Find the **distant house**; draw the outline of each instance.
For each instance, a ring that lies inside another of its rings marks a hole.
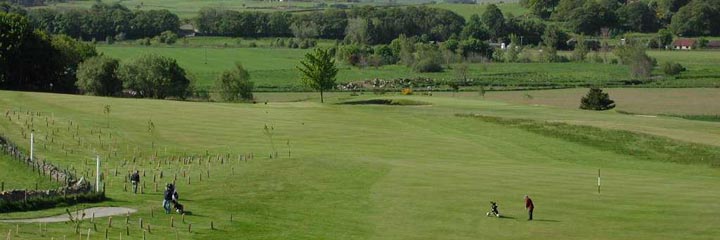
[[[704,46],[708,49],[720,49],[720,40],[711,40]]]
[[[196,30],[192,24],[185,24],[181,26],[180,27],[180,34],[184,37],[194,37],[198,31],[197,28]]]
[[[673,41],[672,45],[673,49],[680,50],[689,50],[693,49],[696,45],[697,41],[694,39],[680,38],[682,39],[677,39]]]

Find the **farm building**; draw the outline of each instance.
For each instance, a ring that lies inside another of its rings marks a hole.
[[[696,40],[694,39],[677,39],[673,41],[672,45],[673,49],[680,50],[690,50],[694,48],[696,43]]]
[[[705,46],[705,48],[710,49],[720,49],[720,40],[710,40]]]
[[[185,24],[179,27],[180,31],[179,32],[182,36],[187,37],[194,37],[198,31],[192,24]]]

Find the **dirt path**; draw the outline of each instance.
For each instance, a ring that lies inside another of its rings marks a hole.
[[[94,217],[98,218],[103,217],[119,215],[123,215],[137,212],[137,210],[135,209],[120,207],[93,207],[95,208],[90,208],[79,211],[79,214],[71,210],[71,214],[73,214],[73,218],[77,218],[88,219],[92,217],[94,212]],[[65,213],[60,215],[49,217],[29,219],[0,220],[1,223],[46,223],[63,222],[70,221],[70,217]],[[77,214],[80,216],[75,216]]]

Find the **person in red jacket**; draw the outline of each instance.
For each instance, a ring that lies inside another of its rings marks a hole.
[[[525,202],[525,206],[528,211],[529,216],[528,221],[533,220],[533,215],[534,205],[532,199],[527,195],[526,194],[524,198]]]

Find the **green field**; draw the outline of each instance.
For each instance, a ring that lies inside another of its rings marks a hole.
[[[0,182],[2,182],[4,186],[4,190],[19,189],[35,189],[36,186],[41,189],[46,189],[58,187],[61,185],[51,181],[50,181],[48,177],[39,175],[26,165],[25,165],[14,159],[13,159],[6,155],[0,154],[0,177]]]
[[[55,123],[35,129],[39,138],[55,129],[55,141],[37,154],[63,166],[93,168],[85,162],[97,153],[103,156],[105,172],[121,171],[117,177],[111,173],[105,183],[111,200],[97,205],[133,207],[140,211],[129,218],[130,239],[140,239],[139,217],[152,226],[147,239],[221,239],[241,237],[245,239],[579,239],[711,239],[720,234],[720,204],[717,200],[720,171],[704,163],[688,155],[684,165],[630,154],[559,137],[524,130],[518,127],[454,115],[466,114],[553,121],[646,133],[671,143],[694,142],[698,148],[716,152],[720,145],[720,123],[692,121],[669,117],[646,118],[610,112],[591,112],[550,107],[511,104],[450,96],[413,97],[385,96],[430,103],[422,106],[376,106],[321,104],[314,102],[271,102],[267,104],[228,104],[109,98],[35,93],[0,92],[0,109],[40,112]],[[47,224],[47,230],[41,233],[37,224],[0,224],[0,233],[11,231],[12,239],[78,239],[72,224]],[[154,191],[152,177],[162,171],[165,177],[157,180],[161,185],[177,176],[181,199],[191,213],[182,224],[180,216],[160,214],[161,194]],[[134,195],[123,191],[123,174],[133,169],[145,170],[146,194]],[[19,120],[0,119],[0,130],[18,142],[26,116],[20,115]],[[185,164],[164,159],[178,155],[199,155],[204,159],[208,153],[213,162]],[[535,221],[525,221],[522,196],[530,194],[536,202]],[[125,233],[125,216],[114,217],[108,236],[115,240]],[[36,212],[3,214],[0,218],[42,216],[60,213],[62,208]],[[491,218],[484,216],[492,200],[498,201],[505,218]],[[103,239],[108,219],[98,219],[98,231],[91,230],[92,239]],[[280,158],[268,158],[274,146],[262,130],[265,125],[274,127],[272,141]],[[596,192],[596,175],[599,167],[603,173],[602,194]],[[332,101],[368,99],[368,96],[350,98],[336,94]],[[239,155],[254,153],[255,159],[238,161]],[[86,221],[81,225],[82,233],[94,227]],[[217,154],[231,156],[221,164],[216,158]],[[112,106],[109,118],[102,112],[105,105]],[[170,216],[175,219],[175,228],[170,227]],[[155,127],[148,131],[148,121],[152,121]],[[192,224],[192,234],[187,231],[188,224]],[[210,230],[211,220],[217,230]],[[68,128],[71,121],[77,129]]]
[[[173,58],[194,77],[199,88],[210,88],[219,73],[231,68],[236,62],[242,63],[250,73],[252,79],[259,90],[283,91],[304,89],[298,80],[299,76],[296,67],[303,55],[310,50],[281,48],[211,47],[197,47],[217,41],[232,40],[227,38],[212,39],[197,40],[195,47],[181,47],[153,46],[149,47],[114,45],[99,45],[98,50],[106,55],[126,61],[136,58],[142,54],[153,53]],[[622,81],[630,80],[628,66],[610,64],[587,63],[502,63],[470,64],[469,76],[486,85],[511,86],[559,86],[564,87],[590,84],[595,85],[623,85]],[[650,51],[649,55],[657,58],[660,65],[668,60],[680,63],[688,69],[677,78],[662,78],[662,73],[659,68],[654,72],[661,77],[644,85],[652,87],[714,87],[720,84],[717,80],[720,73],[712,64],[720,59],[718,52],[710,51]],[[337,80],[343,82],[369,80],[377,78],[385,79],[427,77],[442,81],[449,81],[458,77],[452,68],[439,73],[416,73],[409,68],[401,65],[361,68],[342,65]],[[527,50],[531,55],[537,50]],[[241,44],[248,41],[242,39]]]

